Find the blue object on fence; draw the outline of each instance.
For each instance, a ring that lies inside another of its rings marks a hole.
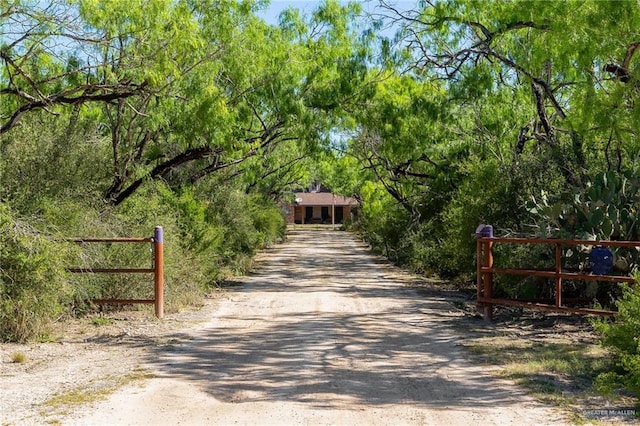
[[[604,275],[608,273],[612,268],[614,263],[613,254],[610,249],[604,246],[595,246],[591,251],[589,258],[589,263],[592,270],[594,274],[599,275]]]
[[[480,224],[476,229],[476,238],[485,237],[493,238],[493,227],[490,225]]]
[[[154,240],[159,243],[163,243],[164,242],[163,239],[164,239],[163,234],[163,228],[160,226],[156,226],[154,230]]]

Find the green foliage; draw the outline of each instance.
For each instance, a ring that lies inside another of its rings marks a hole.
[[[471,0],[427,2],[404,14],[381,5],[400,32],[393,44],[386,39],[378,50],[371,43],[385,23],[380,21],[362,33],[361,5],[327,0],[307,16],[291,9],[282,14],[279,26],[270,26],[255,15],[265,2],[182,2],[155,0],[137,8],[125,1],[75,0],[46,8],[36,2],[9,9],[0,19],[0,144],[1,202],[11,206],[11,223],[27,219],[44,251],[53,250],[35,228],[52,229],[64,236],[149,236],[155,226],[164,226],[168,309],[178,309],[231,273],[246,271],[257,249],[284,239],[284,223],[279,205],[291,192],[318,178],[338,192],[362,200],[360,221],[354,225],[375,249],[415,271],[470,278],[475,272],[474,230],[479,223],[489,223],[500,233],[576,236],[582,238],[638,239],[637,198],[640,185],[634,173],[640,159],[637,40],[633,35],[640,22],[640,14],[634,2],[499,2],[487,4]],[[71,311],[92,297],[146,297],[150,288],[145,277],[71,277],[59,305]],[[148,250],[112,245],[83,246],[66,260],[74,266],[147,266]],[[541,249],[496,253],[505,264],[546,265],[548,253]],[[500,282],[501,290],[511,295],[534,295],[536,283]],[[616,268],[627,271],[636,260],[628,253],[617,252]],[[581,264],[578,253],[569,266]],[[27,250],[17,244],[10,253]]]
[[[163,183],[148,183],[118,208],[107,207],[101,199],[101,191],[109,182],[100,164],[107,164],[108,151],[99,136],[88,132],[81,126],[74,130],[51,123],[44,116],[42,120],[25,120],[20,128],[4,137],[4,154],[0,159],[0,169],[5,177],[0,193],[22,212],[29,215],[29,223],[44,224],[63,237],[112,237],[121,236],[150,237],[155,226],[162,225],[165,231],[165,312],[171,312],[197,302],[209,284],[224,278],[232,271],[244,271],[250,263],[249,258],[259,247],[276,242],[284,237],[284,220],[276,204],[257,195],[248,196],[232,187],[213,189],[212,193],[220,194],[213,205],[207,194],[188,187],[174,191]],[[86,302],[95,298],[149,298],[152,294],[152,277],[141,274],[64,274],[65,267],[113,267],[149,268],[152,258],[149,244],[115,244],[95,243],[70,246],[47,237],[22,220],[17,222],[3,212],[3,239],[2,268],[3,272],[0,332],[6,340],[26,340],[44,333],[47,324],[61,316],[86,312],[90,307]],[[17,269],[14,257],[21,258],[23,251],[28,265]],[[14,293],[6,293],[9,277]],[[34,130],[42,135],[38,138],[28,138]],[[59,143],[64,136],[68,143]]]
[[[42,113],[33,115],[20,126],[2,138],[0,145],[0,163],[2,163],[2,186],[0,186],[0,199],[10,200],[13,209],[18,210],[25,214],[36,214],[42,211],[44,205],[56,202],[61,199],[78,201],[97,200],[103,187],[109,182],[108,143],[91,127],[92,123],[89,119],[76,121],[74,125],[67,124],[65,119],[73,119],[67,116],[62,116],[57,120]]]
[[[469,276],[474,275],[475,256],[474,228],[480,223],[492,224],[498,234],[637,240],[637,184],[636,171],[639,145],[632,135],[638,133],[637,45],[629,31],[640,22],[640,15],[632,2],[504,2],[488,4],[463,0],[429,3],[403,14],[388,7],[388,19],[400,24],[398,38],[403,54],[389,54],[406,73],[395,73],[390,66],[377,71],[381,79],[361,110],[355,111],[360,130],[349,146],[349,153],[360,160],[361,176],[379,182],[378,190],[385,190],[402,209],[394,209],[388,204],[361,224],[373,241],[385,239],[392,257],[419,271],[435,271],[441,274]],[[507,251],[500,254],[503,265],[548,265],[548,254],[545,250]],[[499,283],[508,295],[546,296],[547,286],[515,279]],[[637,254],[616,250],[616,269],[628,273]],[[569,268],[580,268],[586,253],[565,252]],[[366,196],[367,186],[360,181],[356,191],[364,201],[363,212],[379,200]],[[618,21],[612,18],[618,13],[625,17]],[[609,25],[605,30],[599,20]]]
[[[65,307],[71,300],[73,291],[68,282],[65,267],[70,255],[71,250],[65,249],[63,244],[15,217],[4,204],[0,205],[0,341],[23,341],[34,338],[40,338],[45,336],[51,323],[65,313]]]
[[[258,235],[257,244],[257,248],[263,248],[283,241],[286,235],[286,223],[281,209],[272,201],[258,197],[251,200],[251,207],[250,214],[252,218],[253,227]]]
[[[193,217],[186,218],[180,207],[180,200],[161,183],[149,183],[118,207],[115,212],[117,223],[120,223],[121,235],[127,235],[143,237],[152,237],[155,226],[162,226],[164,232],[165,308],[167,312],[176,311],[197,301],[205,288],[207,276],[207,265],[194,248],[188,233],[182,231],[189,228],[189,222]],[[131,280],[131,277],[121,276],[116,282],[112,282],[107,288],[116,289],[127,292],[128,298],[147,296],[151,295],[153,279],[147,276],[143,279]],[[142,252],[128,258],[122,252],[117,256],[118,262],[126,262],[130,265],[149,265],[151,261],[150,246]],[[113,289],[109,297],[114,297]],[[199,233],[196,227],[194,234]]]
[[[218,187],[210,196],[207,208],[210,224],[221,234],[221,238],[210,260],[217,268],[217,273],[214,277],[214,281],[224,278],[231,273],[245,272],[250,267],[250,260],[259,248],[281,241],[284,237],[285,227],[283,214],[275,204],[259,196],[249,196],[232,188]]]
[[[360,190],[360,194],[362,198],[362,210],[355,228],[375,250],[386,256],[396,263],[405,264],[408,258],[405,248],[409,242],[407,235],[411,228],[411,218],[392,198],[389,194],[383,191],[380,185],[373,182],[366,182]]]
[[[156,185],[162,197],[162,201],[170,206],[175,212],[176,221],[180,231],[179,235],[182,245],[187,249],[196,253],[205,253],[213,248],[219,247],[222,242],[223,236],[222,232],[216,227],[212,225],[212,221],[208,209],[208,202],[201,200],[194,192],[193,188],[185,188],[177,192],[177,193],[162,185]]]
[[[636,240],[639,236],[636,201],[640,187],[640,182],[633,172],[627,171],[622,173],[612,172],[603,172],[596,174],[592,181],[588,182],[584,188],[578,187],[552,198],[544,191],[539,198],[533,197],[528,204],[528,209],[537,219],[546,225],[539,226],[542,232],[557,236],[559,230],[563,236],[591,239]]]
[[[614,320],[593,320],[594,328],[602,335],[602,345],[611,350],[614,356],[618,371],[609,371],[599,376],[597,383],[601,390],[612,390],[617,386],[622,385],[635,392],[636,394],[640,392],[640,289],[637,284],[640,275],[637,271],[633,274],[637,285],[626,285],[623,289],[623,295],[617,302],[618,312]]]
[[[30,276],[49,260],[52,271],[67,267],[148,267],[152,258],[147,245],[93,243],[77,245],[62,260],[64,250],[34,230],[41,226],[65,237],[151,236],[154,226],[163,226],[165,234],[166,311],[180,309],[230,274],[247,270],[257,249],[285,239],[285,223],[279,203],[290,191],[309,181],[309,164],[338,126],[355,125],[342,106],[356,100],[358,92],[367,83],[366,44],[359,41],[352,25],[360,6],[326,2],[309,16],[288,12],[280,26],[269,26],[255,14],[265,2],[179,2],[154,0],[139,8],[118,0],[103,2],[76,0],[47,7],[33,2],[9,9],[0,18],[0,99],[0,200],[10,206],[16,217],[27,217],[40,249],[27,256],[35,264],[15,281],[14,290],[28,292]],[[56,314],[81,313],[90,308],[85,301],[95,298],[149,298],[151,278],[143,275],[64,275],[65,291],[59,291]],[[17,295],[0,307],[2,320],[15,316]],[[34,307],[24,305],[23,314],[49,320]],[[28,338],[11,331],[5,321],[0,326],[8,339]],[[7,246],[7,260],[27,248]],[[52,277],[52,286],[61,286],[62,278]]]
[[[531,198],[526,204],[536,224],[535,228],[540,236],[597,240],[619,240],[636,241],[639,236],[637,201],[640,185],[638,179],[632,171],[626,171],[621,173],[611,172],[599,172],[583,187],[575,187],[555,195],[542,191],[540,196]],[[638,251],[621,248],[614,248],[614,272],[628,274],[638,263]],[[564,251],[565,267],[581,270],[588,266],[588,256],[592,246],[581,246]]]
[[[91,324],[95,326],[103,326],[110,325],[114,322],[113,319],[107,317],[97,316],[96,316],[91,319]]]

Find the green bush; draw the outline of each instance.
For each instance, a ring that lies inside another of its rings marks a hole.
[[[475,255],[476,247],[474,231],[479,224],[493,224],[495,233],[501,235],[508,231],[520,236],[531,232],[528,227],[529,215],[525,207],[528,195],[542,187],[553,190],[563,187],[563,179],[559,171],[554,168],[551,161],[545,161],[545,157],[527,156],[523,155],[517,168],[492,159],[476,160],[464,164],[464,178],[458,184],[457,189],[451,200],[443,209],[439,218],[440,222],[438,233],[441,239],[441,248],[440,271],[450,276],[475,274]],[[537,251],[515,251],[511,245],[501,256],[501,265],[519,263],[532,265],[539,262]],[[517,288],[507,289],[517,294]]]
[[[92,308],[88,301],[98,298],[145,299],[152,296],[153,278],[147,274],[66,274],[65,267],[149,268],[152,260],[150,244],[91,243],[78,245],[64,242],[67,237],[150,237],[157,225],[164,227],[165,295],[165,312],[169,313],[198,302],[204,293],[231,274],[245,272],[251,265],[251,259],[258,249],[285,239],[286,225],[280,207],[275,203],[260,196],[246,194],[240,185],[233,185],[216,176],[202,180],[197,186],[171,187],[169,182],[149,181],[117,207],[104,202],[103,195],[112,178],[111,141],[99,133],[94,123],[79,121],[76,126],[67,126],[68,120],[52,119],[51,114],[35,114],[20,127],[0,138],[0,171],[3,177],[0,192],[2,202],[0,246],[0,338],[6,340],[28,340],[45,333],[46,325],[57,317],[82,313]],[[60,238],[54,239],[38,228],[47,229]]]
[[[623,290],[623,296],[617,301],[618,313],[614,320],[594,320],[594,328],[602,335],[602,344],[612,351],[618,371],[604,373],[598,377],[597,384],[601,389],[612,388],[620,384],[640,395],[640,287],[636,285],[624,285]],[[634,271],[634,278],[636,283],[640,282],[640,272]]]
[[[407,242],[406,234],[411,228],[411,218],[406,210],[401,207],[384,189],[381,185],[368,180],[360,189],[360,194],[363,201],[362,208],[357,221],[352,228],[376,251],[387,257],[392,261],[401,264],[407,260],[406,251],[401,247]]]
[[[265,199],[261,197],[252,197],[251,202],[252,206],[251,211],[253,226],[258,234],[257,242],[260,248],[269,246],[283,241],[286,234],[286,221],[280,208],[273,201]]]
[[[220,269],[216,280],[224,279],[227,275],[242,273],[250,268],[252,258],[258,249],[283,239],[286,231],[286,223],[282,212],[274,203],[259,196],[251,196],[232,188],[219,187],[210,197],[207,211],[211,225],[219,230],[223,236],[217,249],[217,259]]]
[[[73,297],[73,290],[69,284],[65,270],[71,250],[67,245],[54,239],[24,222],[14,218],[6,206],[0,203],[0,339],[4,341],[22,341],[45,336],[51,323],[64,314]]]
[[[0,200],[8,200],[13,210],[25,215],[40,214],[46,200],[65,201],[74,200],[80,203],[93,203],[99,209],[104,207],[104,203],[100,206],[102,190],[110,184],[110,141],[100,136],[88,123],[87,128],[80,127],[71,132],[67,127],[64,119],[57,120],[46,113],[32,116],[3,138],[1,142],[0,160],[2,172],[2,185],[0,185]]]
[[[521,156],[518,168],[487,156],[471,155],[468,159],[456,163],[449,180],[437,178],[425,191],[423,187],[417,188],[416,192],[407,191],[407,196],[415,211],[411,212],[389,196],[381,185],[367,182],[360,189],[363,205],[357,228],[372,247],[396,262],[418,273],[435,274],[446,277],[458,277],[469,281],[475,273],[475,228],[482,223],[491,224],[497,232],[511,230],[517,233],[525,231],[529,214],[524,206],[528,195],[543,187],[553,190],[563,187],[563,178],[560,172],[538,155]],[[504,262],[538,262],[537,253],[514,253],[503,253]],[[511,294],[518,294],[521,286],[505,282],[506,290]]]
[[[155,226],[162,226],[164,233],[165,313],[174,312],[199,300],[204,291],[208,271],[206,258],[193,247],[193,238],[189,237],[189,229],[194,229],[185,220],[184,212],[180,207],[179,197],[160,182],[150,182],[130,197],[115,210],[115,215],[121,224],[123,236],[152,237]],[[134,281],[128,281],[126,288],[129,297],[142,297],[149,296],[154,280],[150,277],[145,276]],[[134,256],[126,256],[123,251],[118,257],[119,262],[129,262],[129,265],[138,266],[135,262],[145,262],[149,266],[152,253],[148,252],[138,254],[137,261]]]
[[[117,210],[117,216],[125,225],[127,235],[143,236],[150,234],[157,225],[163,226],[165,234],[165,299],[168,311],[193,303],[205,291],[231,275],[245,272],[251,267],[251,260],[258,249],[283,239],[286,229],[284,218],[277,205],[260,197],[248,195],[233,188],[220,186],[209,192],[195,189],[172,190],[160,182],[150,182],[136,194],[125,201]],[[135,291],[139,294],[145,291],[142,283]]]

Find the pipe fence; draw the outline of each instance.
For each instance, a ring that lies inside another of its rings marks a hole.
[[[640,248],[640,242],[634,241],[599,241],[583,240],[514,238],[494,237],[491,229],[487,232],[477,233],[477,246],[476,250],[477,268],[477,303],[478,309],[488,321],[492,319],[495,305],[517,306],[525,308],[567,312],[591,315],[616,315],[615,311],[604,309],[566,306],[563,296],[563,280],[629,283],[633,283],[634,279],[628,276],[609,274],[606,268],[602,271],[595,271],[594,265],[591,272],[576,272],[568,271],[563,268],[563,248],[581,246],[604,247],[619,247],[635,249]],[[494,296],[494,278],[495,274],[542,277],[552,279],[554,283],[554,303],[544,303],[536,300],[528,301]],[[554,247],[554,265],[552,269],[521,268],[502,268],[494,266],[494,248],[495,244],[522,244],[549,245]],[[605,254],[604,262],[613,262]]]
[[[162,319],[164,315],[164,262],[163,245],[164,241],[163,228],[159,226],[155,227],[154,237],[144,238],[118,237],[114,238],[73,238],[68,240],[79,244],[96,243],[115,243],[152,244],[153,260],[153,268],[67,268],[67,272],[82,274],[94,274],[98,273],[111,274],[121,274],[125,273],[144,274],[153,274],[154,278],[154,299],[95,299],[91,301],[98,304],[153,304],[155,308],[155,316]]]

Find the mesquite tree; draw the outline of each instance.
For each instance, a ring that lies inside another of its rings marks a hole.
[[[358,5],[343,6],[334,1],[326,2],[307,18],[292,10],[283,15],[280,26],[270,26],[256,16],[262,2],[177,1],[157,0],[149,2],[72,0],[52,3],[7,2],[0,17],[2,73],[0,95],[2,99],[0,132],[9,132],[28,111],[45,110],[55,116],[67,111],[70,123],[89,114],[98,123],[97,128],[110,143],[112,183],[104,190],[104,198],[114,206],[123,202],[149,180],[163,180],[175,187],[192,184],[224,169],[231,178],[243,177],[248,188],[254,189],[260,176],[276,176],[309,156],[328,141],[333,128],[339,125],[345,109],[366,82],[366,41],[359,41],[352,27]],[[274,184],[267,191],[290,186]],[[86,104],[97,105],[99,109],[82,107]],[[250,163],[250,174],[241,168]]]

